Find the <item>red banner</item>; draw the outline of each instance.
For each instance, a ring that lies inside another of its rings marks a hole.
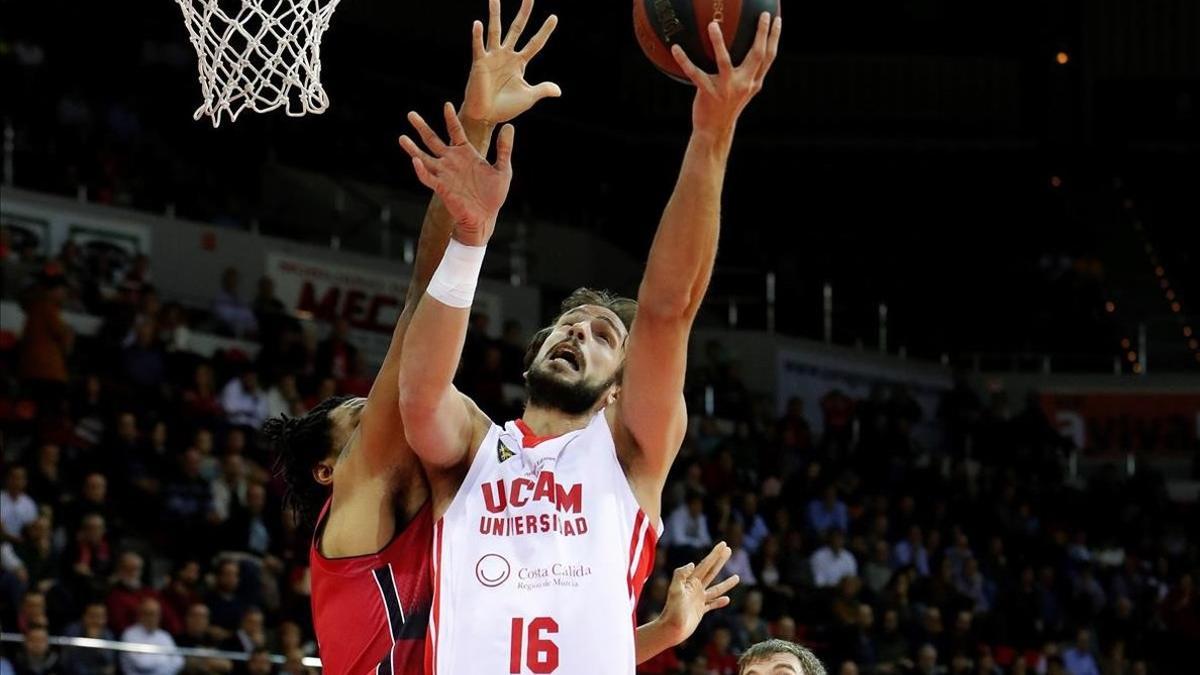
[[[1041,394],[1042,406],[1056,428],[1092,456],[1120,455],[1129,452],[1164,455],[1192,452],[1200,442],[1200,393],[1082,392],[1052,392]]]

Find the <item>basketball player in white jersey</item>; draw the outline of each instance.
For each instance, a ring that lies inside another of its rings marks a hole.
[[[493,673],[633,674],[636,668],[634,608],[652,562],[661,524],[661,491],[686,429],[687,415],[682,394],[689,331],[707,288],[716,253],[721,187],[738,117],[761,86],[777,51],[782,22],[762,15],[753,49],[740,66],[733,67],[716,23],[708,28],[720,70],[713,76],[698,70],[677,47],[673,55],[698,88],[692,112],[693,130],[676,187],[659,224],[636,303],[594,291],[576,291],[554,323],[537,334],[527,357],[527,406],[522,418],[499,427],[451,385],[465,339],[470,307],[486,247],[511,182],[514,127],[506,124],[499,133],[495,165],[472,148],[452,105],[446,104],[447,144],[415,112],[409,116],[430,153],[405,136],[401,141],[421,181],[441,198],[456,221],[452,239],[414,315],[404,345],[398,380],[406,437],[424,467],[431,487],[435,522],[433,552],[434,595],[427,649],[429,675]]]

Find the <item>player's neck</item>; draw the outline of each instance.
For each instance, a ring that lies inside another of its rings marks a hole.
[[[584,428],[589,424],[594,413],[590,411],[578,416],[568,415],[559,410],[528,404],[521,419],[524,424],[538,437],[548,437],[557,436]]]

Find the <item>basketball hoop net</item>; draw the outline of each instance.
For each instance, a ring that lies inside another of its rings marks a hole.
[[[216,128],[225,114],[233,122],[245,108],[261,113],[283,107],[289,116],[323,113],[329,101],[320,81],[320,42],[339,0],[175,0],[182,10],[192,45],[197,50],[199,76],[204,102],[194,113],[194,120],[208,114]]]

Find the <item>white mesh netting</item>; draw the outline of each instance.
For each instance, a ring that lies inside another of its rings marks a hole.
[[[215,128],[226,114],[232,123],[245,108],[261,113],[283,107],[289,116],[321,113],[328,107],[328,99],[320,81],[320,42],[339,0],[175,0],[182,10],[191,41],[197,52],[199,77],[204,101],[194,114],[195,119],[208,114]]]

